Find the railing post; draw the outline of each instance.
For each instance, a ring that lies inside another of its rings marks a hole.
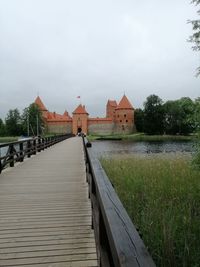
[[[24,158],[23,153],[23,143],[21,143],[19,144],[20,152],[20,162],[23,162]]]
[[[9,156],[10,163],[10,167],[14,167],[14,154],[13,156],[14,150],[14,146],[12,143],[10,146],[10,158]]]
[[[27,142],[27,157],[30,158],[31,156],[31,143],[29,139]]]
[[[51,146],[50,137],[48,137],[48,147],[50,147]]]
[[[46,149],[45,148],[45,140],[46,139],[42,138],[42,150]]]
[[[39,153],[41,150],[41,138],[39,136],[38,141],[38,149],[37,149]]]
[[[1,158],[0,161],[0,174],[2,171],[2,167]]]
[[[36,139],[34,139],[33,142],[33,150],[32,154],[36,154]]]

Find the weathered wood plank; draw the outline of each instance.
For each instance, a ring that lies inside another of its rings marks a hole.
[[[98,266],[97,264],[97,260],[86,260],[82,261],[74,261],[70,263],[68,262],[53,263],[52,262],[50,266],[49,266],[48,262],[47,264],[43,263],[45,264],[40,264],[39,267],[96,267]],[[28,267],[34,267],[36,266],[34,265],[31,264],[30,266],[29,264]],[[27,265],[20,265],[20,267],[26,267],[28,266]]]
[[[38,246],[40,245],[34,246],[27,246],[15,247],[5,248],[1,248],[0,254],[13,253],[26,252],[41,251],[45,251],[69,249],[89,248],[94,248],[96,247],[95,242],[92,243],[86,242],[82,243],[68,244],[54,244],[44,245]]]
[[[6,248],[13,247],[11,248],[18,247],[36,246],[46,245],[50,245],[67,244],[72,244],[89,243],[94,242],[94,238],[93,237],[91,238],[78,238],[74,239],[58,240],[47,240],[33,241],[21,242],[17,242],[13,240],[13,242],[9,242],[1,244],[0,242],[0,248]]]
[[[13,266],[19,266],[25,264],[32,264],[49,263],[64,262],[62,261],[68,262],[84,260],[96,260],[97,258],[96,253],[86,254],[75,254],[69,255],[55,256],[51,256],[51,254],[49,253],[50,255],[45,257],[34,257],[28,258],[14,259],[0,260],[0,264],[3,266],[8,266],[14,263],[15,265]]]

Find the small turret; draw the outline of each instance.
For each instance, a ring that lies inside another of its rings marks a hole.
[[[106,117],[108,118],[112,118],[113,122],[115,119],[115,114],[116,110],[115,112],[117,106],[117,102],[114,100],[108,100],[106,107]]]
[[[126,96],[127,95],[124,95],[116,108],[116,116],[115,120],[116,124],[116,132],[121,133],[131,133],[135,131],[134,116],[134,109],[132,105]]]
[[[40,97],[38,95],[34,102],[39,108],[42,113],[42,117],[46,120],[48,116],[48,111],[44,104],[43,103]]]

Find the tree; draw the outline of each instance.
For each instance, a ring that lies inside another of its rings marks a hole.
[[[5,122],[6,130],[6,134],[12,136],[17,136],[21,135],[22,131],[21,119],[19,110],[17,109],[12,109],[14,110],[9,110],[6,117]]]
[[[191,99],[187,97],[186,97],[181,98],[181,99],[173,101],[167,101],[164,105],[164,124],[165,132],[168,134],[187,134],[192,133],[195,129],[196,125],[195,116],[194,118],[195,111],[195,107],[194,103]]]
[[[29,107],[25,108],[23,112],[22,117],[23,133],[28,135],[28,130],[30,135],[35,135],[39,134],[40,135],[44,126],[44,123],[42,118],[42,114],[38,106],[34,103],[32,103]]]
[[[0,136],[4,136],[5,134],[5,125],[2,119],[0,119]]]
[[[135,109],[134,115],[135,117],[135,122],[136,128],[138,132],[144,132],[144,114],[143,110],[139,108],[140,109]]]
[[[164,128],[163,124],[164,120],[164,115],[163,102],[161,98],[160,98],[156,95],[150,95],[144,104],[144,132],[148,134],[161,134],[164,132]]]
[[[166,133],[169,134],[175,134],[180,133],[182,117],[182,114],[181,109],[178,103],[178,100],[174,101],[167,101],[164,105],[164,128]]]
[[[197,20],[191,20],[190,22],[192,25],[193,29],[193,33],[189,40],[190,42],[194,43],[193,50],[198,51],[200,51],[200,20],[196,19]],[[197,5],[200,5],[200,0],[192,0],[192,4],[193,3]],[[197,75],[200,75],[200,66],[197,70]],[[199,10],[197,12],[200,16],[200,10]]]
[[[193,115],[194,119],[194,128],[195,130],[200,132],[200,98],[199,96],[196,100],[195,98],[194,105],[194,117]]]
[[[188,97],[182,97],[182,98],[178,100],[178,102],[180,106],[182,114],[181,129],[181,134],[188,134],[193,132],[195,128],[194,122],[194,118],[195,108],[193,101]]]

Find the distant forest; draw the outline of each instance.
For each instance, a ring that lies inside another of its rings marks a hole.
[[[149,95],[144,103],[143,109],[135,109],[135,122],[136,128],[138,132],[142,132],[148,134],[156,134],[187,135],[196,132],[200,131],[200,97],[193,101],[188,97],[183,97],[177,100],[170,100],[166,102],[162,101],[160,97],[156,95]],[[42,119],[42,115],[37,105],[31,104],[29,107],[25,108],[21,115],[17,108],[15,109],[9,110],[4,121],[0,118],[0,136],[14,136],[27,135],[27,125],[30,124],[30,135],[36,135],[38,130],[36,125],[39,125],[39,134],[43,133],[44,129],[44,123]]]

